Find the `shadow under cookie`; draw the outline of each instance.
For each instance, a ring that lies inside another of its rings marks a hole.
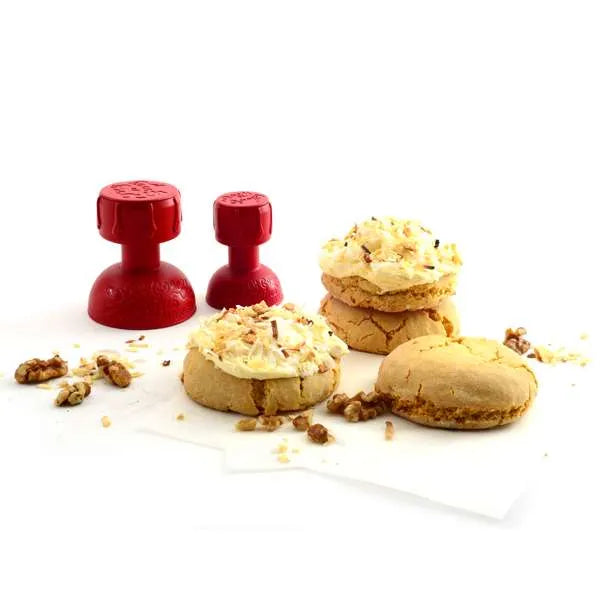
[[[343,340],[353,349],[378,354],[388,354],[398,346],[414,338],[427,335],[457,336],[459,332],[459,319],[454,303],[449,299],[443,299],[436,308],[393,313],[364,308],[349,306],[329,294],[322,300],[319,312],[326,318],[335,334]]]
[[[206,407],[222,411],[231,411],[250,416],[255,416],[260,414],[271,415],[287,411],[304,410],[324,400],[334,392],[339,382],[340,374],[339,360],[335,367],[324,372],[304,377],[296,377],[269,379],[260,379],[239,378],[225,372],[218,368],[210,361],[204,358],[199,350],[192,348],[185,357],[182,380],[187,395],[196,402]]]

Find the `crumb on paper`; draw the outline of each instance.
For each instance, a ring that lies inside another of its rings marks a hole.
[[[540,362],[553,365],[560,363],[575,363],[583,367],[587,365],[590,359],[577,352],[569,351],[563,348],[559,348],[558,350],[552,350],[548,347],[542,346],[536,346],[532,354],[527,356],[536,359]]]
[[[109,417],[107,416],[102,416],[101,421],[102,427],[106,428],[110,427],[112,423]]]
[[[162,366],[165,367],[169,366],[171,363],[171,361],[169,360],[163,360],[162,362]]]
[[[584,341],[589,339],[589,334],[585,332],[584,332],[580,334],[580,340]]]
[[[137,378],[142,376],[143,374],[143,373],[138,371],[134,371],[130,373],[132,379],[133,378]]]
[[[176,420],[181,421],[185,420],[185,415],[182,413],[178,413],[176,417]]]
[[[20,364],[17,368],[14,375],[16,381],[21,384],[30,383],[40,383],[52,379],[62,377],[68,373],[68,364],[57,354],[50,359],[42,360],[37,358],[31,359]]]
[[[330,440],[330,436],[328,431],[326,427],[321,424],[316,423],[310,426],[307,431],[307,435],[310,440],[315,443],[320,444],[325,444]]]
[[[295,429],[299,431],[305,431],[309,428],[312,423],[312,419],[313,411],[309,410],[298,415],[292,419],[292,424]]]
[[[254,418],[244,418],[237,421],[236,426],[237,431],[254,431],[257,426],[257,420]]]
[[[287,452],[288,450],[288,445],[284,443],[280,443],[276,449],[276,453],[281,454],[283,454]]]
[[[394,434],[395,432],[393,423],[390,421],[386,421],[385,424],[385,439],[386,441],[390,441],[394,438]]]
[[[278,462],[283,463],[289,463],[290,461],[289,457],[285,454],[279,454],[277,458]]]
[[[516,329],[508,328],[505,331],[505,338],[503,344],[514,351],[521,355],[527,353],[531,347],[531,343],[523,337],[527,334],[527,330],[523,327],[517,327]]]
[[[258,421],[262,429],[271,432],[276,430],[283,425],[284,419],[280,416],[275,415],[273,416],[261,415],[258,417]]]
[[[138,341],[142,341],[144,340],[146,336],[143,334],[138,337]]]
[[[41,383],[36,385],[36,387],[40,389],[50,390],[54,389],[52,385],[50,384],[44,383]]]
[[[91,386],[85,382],[76,382],[78,383],[68,385],[62,388],[55,400],[55,406],[73,406],[81,404],[84,399],[91,393]]]
[[[131,345],[129,345],[126,349],[126,351],[131,353],[135,353],[139,352],[139,350],[138,348]]]

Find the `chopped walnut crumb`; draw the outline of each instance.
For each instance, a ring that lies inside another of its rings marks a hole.
[[[532,358],[536,358],[539,362],[550,364],[565,363],[570,362],[579,364],[581,366],[587,366],[589,359],[576,352],[570,352],[562,348],[555,351],[543,346],[536,346],[534,350]]]
[[[37,383],[64,376],[68,371],[68,364],[60,356],[56,355],[48,360],[43,360],[35,358],[20,364],[16,370],[14,375],[17,382],[22,384],[27,383]]]
[[[284,305],[283,303],[283,308],[292,312],[296,310],[296,306],[292,303],[285,303]]]
[[[36,385],[36,388],[48,390],[54,389],[52,385],[47,383],[41,383]]]
[[[505,334],[504,345],[521,355],[527,353],[531,347],[531,343],[523,337],[527,334],[527,330],[521,326],[515,329],[510,328],[506,329]]]
[[[110,427],[112,423],[109,417],[107,416],[102,416],[101,421],[102,426],[105,428],[106,428]]]
[[[290,461],[289,457],[285,454],[279,454],[277,458],[278,462],[283,463],[289,463]]]
[[[327,407],[329,411],[337,414],[343,414],[346,419],[350,422],[366,421],[375,418],[387,411],[387,406],[384,399],[374,392],[367,393],[361,392],[350,398],[347,394],[335,394],[327,401]]]
[[[312,411],[308,411],[297,416],[291,421],[294,428],[300,431],[306,431],[310,426],[312,422]]]
[[[178,413],[176,417],[176,420],[181,421],[185,420],[185,415],[182,413]]]
[[[276,320],[271,320],[272,334],[274,339],[278,339],[278,325]]]
[[[327,428],[321,424],[313,424],[308,428],[307,433],[308,437],[312,442],[320,444],[324,444],[328,441],[330,437]]]
[[[106,379],[118,387],[127,387],[131,382],[131,375],[127,368],[121,363],[114,360],[110,360],[106,355],[101,355],[97,357],[96,362],[98,367]]]
[[[257,424],[257,420],[253,418],[245,418],[239,420],[236,424],[236,429],[239,431],[255,431]]]
[[[67,405],[74,406],[82,403],[83,399],[89,395],[91,391],[91,386],[85,382],[76,382],[78,383],[68,385],[61,390],[55,400],[55,406],[65,406]]]
[[[393,439],[394,435],[395,432],[393,423],[390,421],[386,421],[385,424],[385,431],[384,435],[386,441],[390,441]]]
[[[258,417],[258,421],[262,429],[270,432],[278,429],[283,424],[284,420],[281,416],[273,416],[261,415]]]
[[[162,366],[165,367],[169,366],[171,363],[171,361],[169,360],[163,360],[162,362]]]

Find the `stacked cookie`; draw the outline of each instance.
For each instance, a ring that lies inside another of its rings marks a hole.
[[[327,320],[336,334],[353,349],[386,355],[401,344],[411,339],[426,335],[456,336],[458,332],[458,317],[450,297],[455,293],[456,279],[462,262],[454,244],[443,243],[417,221],[373,217],[353,227],[343,239],[332,239],[323,246],[320,258],[322,281],[328,292],[321,304],[320,312]]]

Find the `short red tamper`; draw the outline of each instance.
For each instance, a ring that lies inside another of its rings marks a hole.
[[[166,327],[182,322],[191,317],[196,311],[195,295],[189,282],[183,273],[173,265],[160,261],[159,244],[178,237],[181,227],[180,193],[175,187],[165,183],[150,181],[132,181],[112,184],[102,189],[97,201],[97,225],[101,236],[108,240],[122,245],[122,262],[112,265],[102,272],[93,285],[89,298],[88,313],[92,319],[104,325],[126,329],[150,329]]]
[[[231,308],[237,305],[248,306],[264,301],[269,305],[278,304],[283,298],[280,281],[273,271],[259,262],[259,246],[270,239],[272,230],[272,210],[268,197],[262,194],[253,192],[233,192],[222,195],[214,202],[213,213],[213,222],[217,241],[229,247],[229,264],[222,267],[212,276],[207,288],[206,303],[215,308]]]

